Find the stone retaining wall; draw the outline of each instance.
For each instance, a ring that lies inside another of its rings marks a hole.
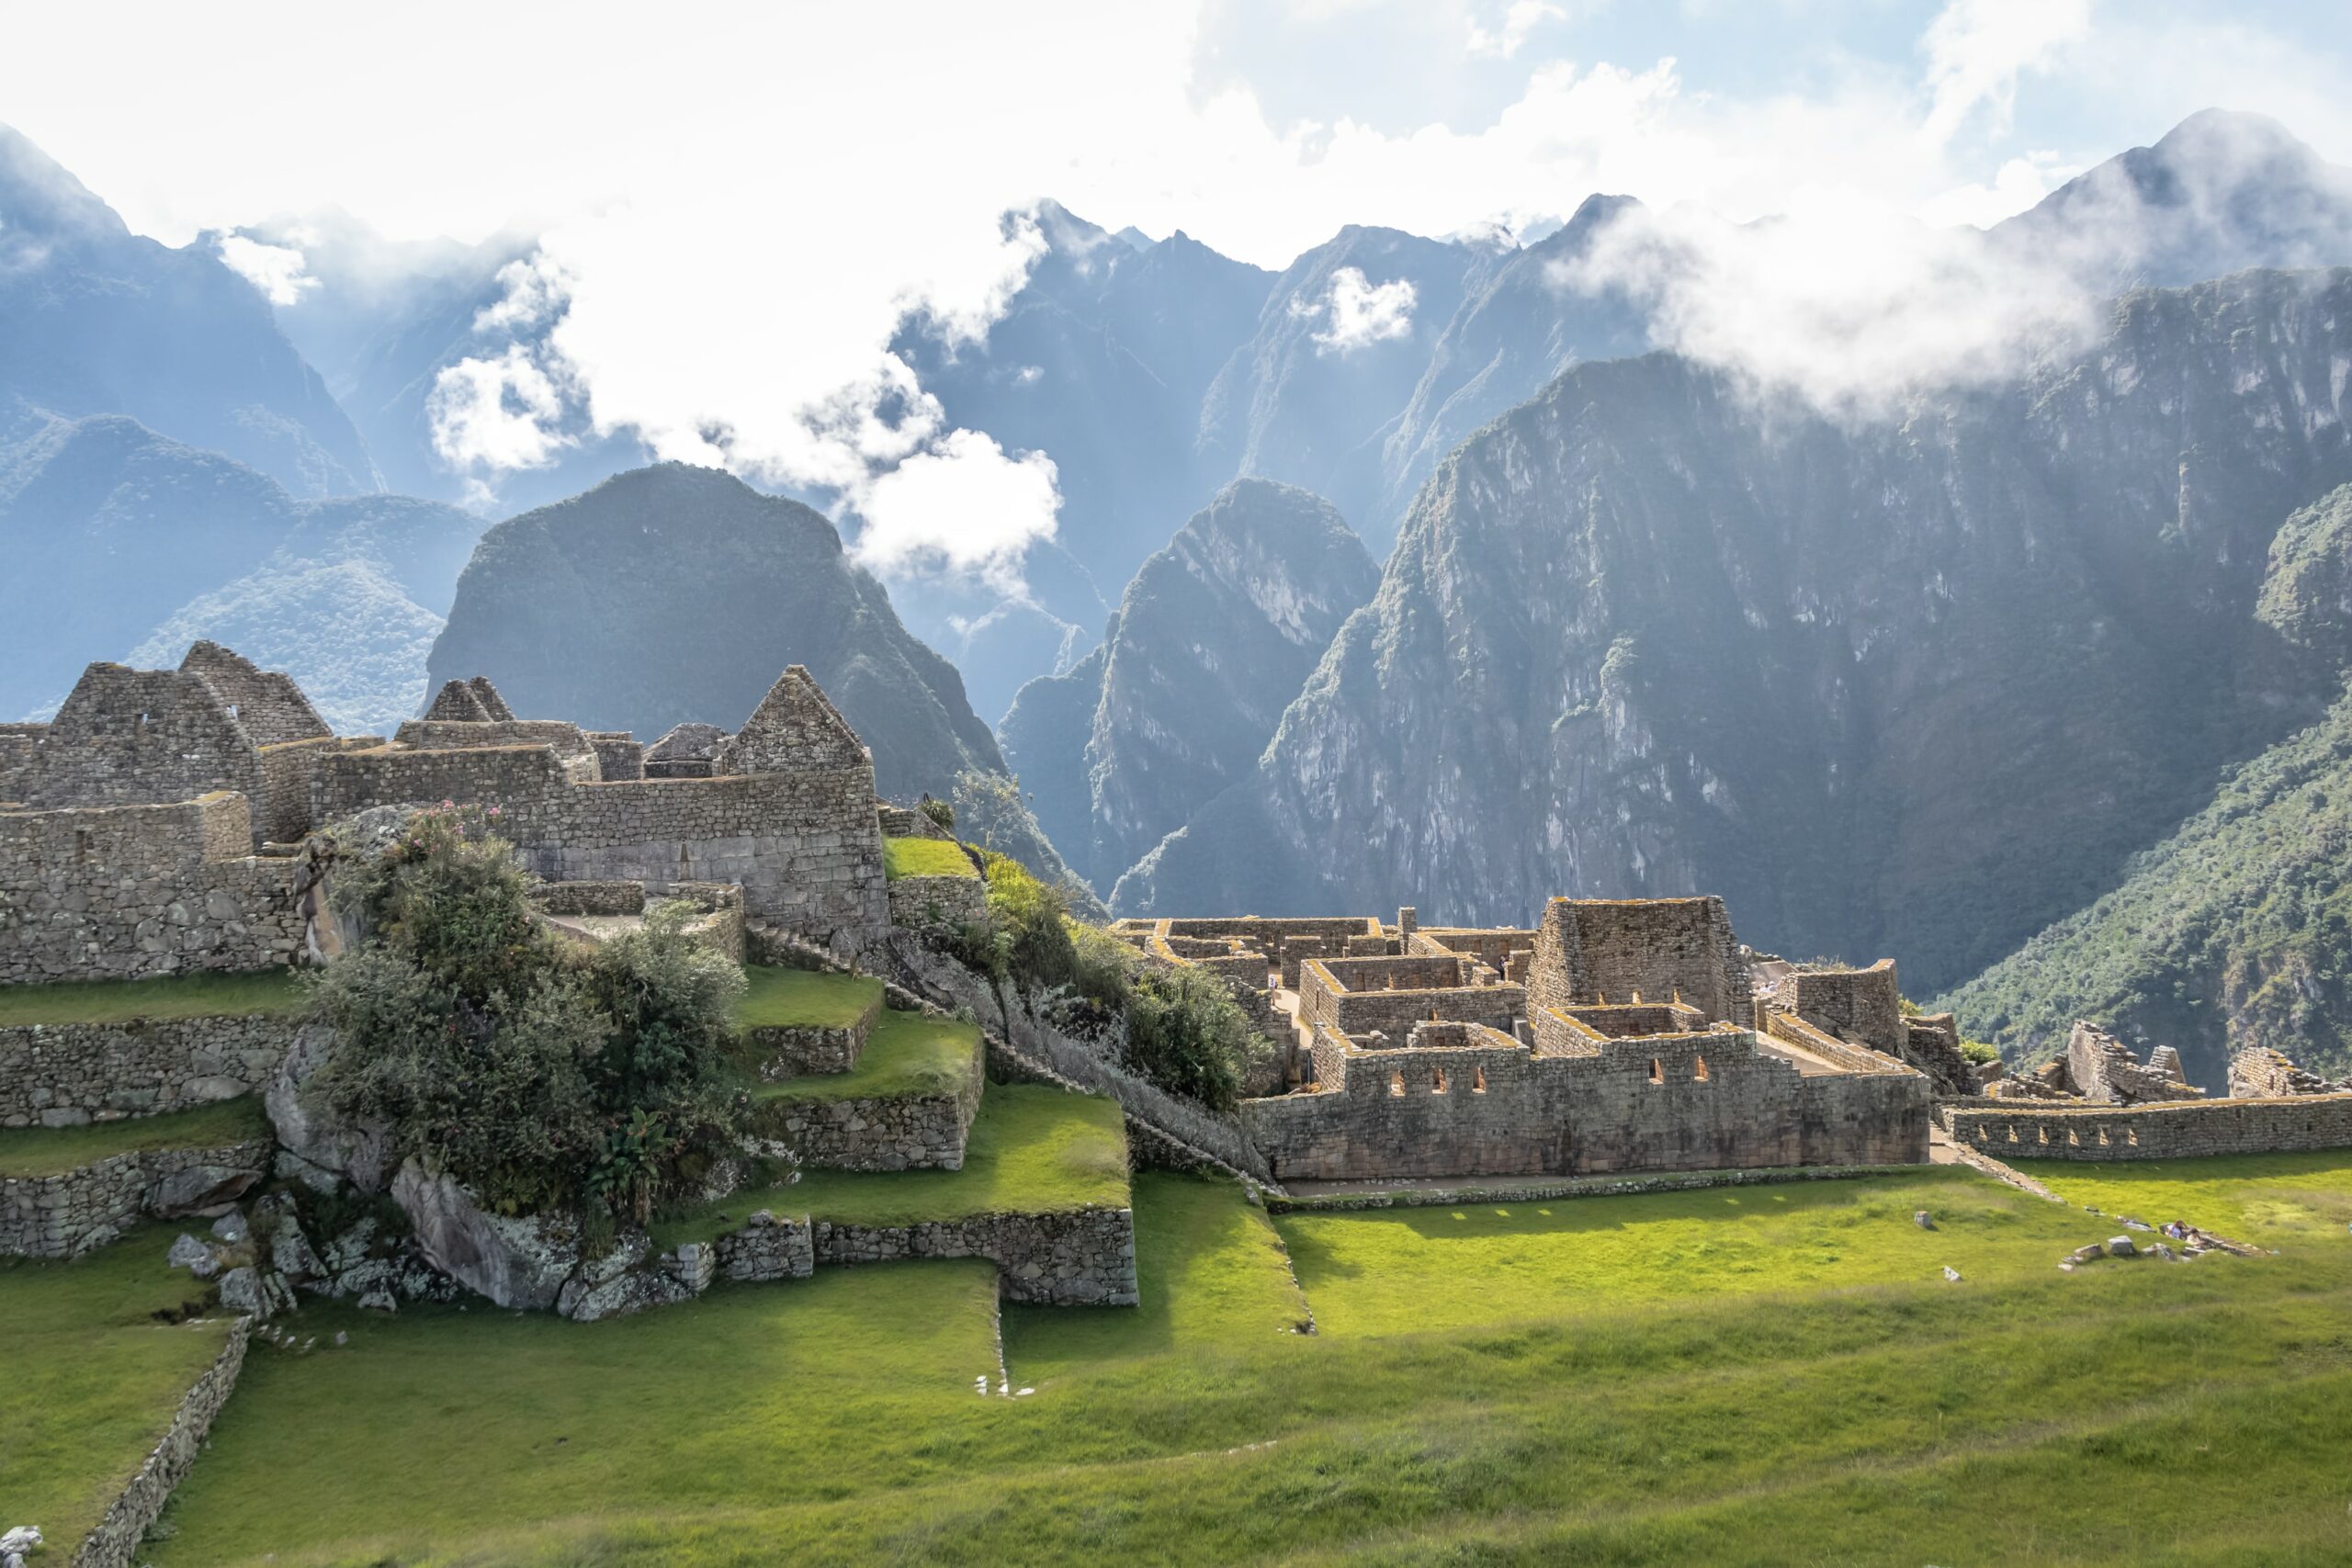
[[[721,1235],[712,1245],[717,1272],[740,1283],[808,1277],[814,1267],[813,1229],[807,1215],[779,1216],[763,1212],[740,1230]]]
[[[1057,1213],[978,1215],[954,1221],[928,1222],[904,1226],[869,1226],[815,1222],[815,1258],[821,1265],[844,1265],[899,1261],[918,1258],[987,1258],[998,1265],[1004,1298],[1018,1302],[1063,1305],[1135,1305],[1137,1298],[1132,1210],[1093,1208]]]
[[[1622,1178],[1591,1178],[1489,1188],[1460,1187],[1303,1196],[1266,1195],[1263,1204],[1270,1213],[1363,1211],[1381,1208],[1495,1204],[1582,1198],[1624,1196],[1708,1189],[1864,1178],[1901,1174],[1918,1167],[1872,1165],[1736,1169]]]
[[[185,1395],[166,1433],[72,1559],[73,1568],[129,1568],[141,1543],[194,1461],[213,1422],[235,1387],[246,1351],[252,1319],[241,1315],[232,1324],[227,1339],[216,1359]]]
[[[988,886],[977,876],[929,875],[902,877],[888,884],[890,924],[902,929],[918,929],[937,924],[957,929],[984,913]]]
[[[744,1038],[756,1073],[763,1081],[775,1082],[798,1077],[846,1073],[855,1066],[883,1008],[884,998],[878,992],[859,1018],[847,1026],[773,1025],[746,1029]]]
[[[272,1146],[266,1139],[214,1147],[135,1151],[115,1155],[53,1176],[0,1179],[0,1255],[51,1258],[74,1257],[118,1239],[122,1231],[150,1213],[160,1184],[167,1178],[201,1168],[252,1172],[256,1183],[267,1171]]]
[[[771,1099],[758,1102],[758,1131],[787,1145],[804,1164],[816,1168],[875,1171],[930,1168],[955,1170],[962,1168],[967,1132],[978,1107],[984,1084],[977,1044],[965,1080],[953,1094],[849,1099]]]
[[[134,1021],[118,1024],[56,1024],[0,1027],[0,1127],[56,1126],[182,1110],[257,1091],[276,1071],[300,1024],[293,1017],[228,1016]]]
[[[1946,1105],[1939,1112],[1953,1140],[2002,1158],[2044,1157],[2090,1161],[2145,1160],[2352,1147],[2352,1093],[2280,1099],[2164,1102],[2129,1106],[2050,1107],[2026,1102],[1991,1106]]]

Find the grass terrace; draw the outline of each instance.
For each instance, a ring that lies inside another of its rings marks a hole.
[[[744,1191],[694,1207],[651,1227],[656,1245],[666,1249],[685,1242],[712,1240],[762,1207],[840,1223],[883,1226],[965,1218],[989,1213],[1058,1213],[1091,1206],[1125,1206],[1128,1201],[1127,1156],[1122,1116],[1114,1101],[1035,1085],[990,1085],[969,1131],[962,1169],[872,1173],[812,1169],[791,1185]]]
[[[1945,1231],[1923,1234],[1892,1209],[1839,1234],[1847,1272],[1761,1295],[1718,1292],[1714,1264],[1685,1258],[1693,1290],[1624,1293],[1588,1278],[1530,1320],[1522,1294],[1482,1313],[1483,1277],[1423,1273],[1430,1314],[1374,1334],[1283,1334],[1283,1292],[1236,1198],[1174,1178],[1136,1182],[1147,1305],[1131,1314],[1007,1313],[1014,1398],[975,1397],[972,1379],[993,1367],[987,1264],[918,1263],[830,1271],[788,1286],[723,1287],[692,1304],[589,1326],[509,1314],[406,1311],[391,1320],[306,1306],[301,1327],[323,1338],[309,1357],[261,1349],[147,1556],[164,1568],[233,1563],[720,1565],[761,1562],[1492,1564],[2336,1563],[2352,1552],[2340,1461],[2352,1450],[2352,1345],[2343,1330],[2352,1241],[2295,1257],[2058,1269],[2046,1239],[2033,1272],[1918,1280],[1914,1238],[1971,1247],[1982,1230],[1964,1171],[1927,1188]],[[1658,1198],[1562,1201],[1548,1218],[1580,1247],[1617,1223],[1660,1241]],[[1722,1217],[1726,1245],[1791,1247],[1790,1216],[1752,1204]],[[1410,1231],[1445,1210],[1283,1219]],[[1328,1267],[1308,1292],[1324,1322],[1362,1279]],[[2240,1177],[2185,1174],[2210,1211],[2238,1201]],[[2067,1240],[2099,1222],[2039,1202]],[[1548,1231],[1527,1226],[1515,1245],[1544,1251]]]
[[[2335,1252],[2352,1243],[2352,1151],[2319,1151],[2168,1161],[2099,1163],[2056,1160],[2012,1161],[2073,1205],[2091,1204],[2108,1216],[2132,1216],[2157,1227],[2176,1218],[2238,1241],[2306,1256],[2314,1247]]]
[[[977,1024],[886,1009],[879,1016],[854,1066],[847,1073],[808,1075],[763,1085],[754,1090],[754,1101],[871,1100],[953,1094],[979,1075],[983,1047]]]
[[[118,1024],[141,1020],[165,1020],[224,1016],[292,1016],[303,1010],[309,997],[296,970],[277,969],[254,972],[199,972],[136,980],[78,982],[0,987],[0,1027],[79,1023]]]
[[[197,1323],[178,1320],[203,1302],[207,1287],[163,1261],[174,1230],[146,1225],[101,1253],[67,1262],[0,1259],[0,1345],[5,1345],[7,1373],[0,1379],[0,1511],[9,1525],[38,1524],[50,1543],[37,1561],[64,1562],[158,1442],[185,1393],[219,1355],[231,1324],[225,1315]]]
[[[1892,1175],[1626,1196],[1283,1214],[1274,1219],[1325,1335],[1385,1335],[1552,1318],[1565,1312],[1731,1295],[1813,1295],[1908,1284],[1951,1289],[1940,1270],[1956,1268],[1970,1290],[2050,1273],[2065,1250],[2106,1237],[2095,1220],[1953,1166]],[[1921,1231],[1912,1218],[1924,1208],[1938,1228]]]
[[[0,1131],[0,1178],[38,1178],[61,1174],[119,1154],[163,1149],[219,1147],[274,1136],[259,1096],[250,1094],[178,1111],[58,1128],[28,1128]]]
[[[880,1000],[885,987],[880,979],[869,976],[747,965],[744,971],[748,987],[737,1005],[736,1021],[738,1028],[783,1027],[848,1027]]]
[[[977,878],[979,874],[960,845],[950,840],[923,838],[885,838],[886,879],[892,881],[917,876],[957,876]]]

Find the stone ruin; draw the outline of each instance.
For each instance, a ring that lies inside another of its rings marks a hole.
[[[1389,925],[1374,919],[1129,920],[1114,928],[1154,960],[1211,969],[1287,1051],[1240,1111],[1252,1141],[1283,1181],[1561,1175],[1925,1161],[1935,1083],[1910,1057],[1928,1055],[1950,1021],[1928,1021],[1918,1045],[1902,1016],[1891,963],[1865,971],[1820,971],[1762,999],[1719,898],[1551,901],[1533,929],[1426,928],[1408,907]]]
[[[379,807],[454,804],[499,807],[501,830],[530,870],[551,882],[630,881],[657,893],[677,886],[740,885],[745,917],[852,954],[887,936],[890,917],[870,756],[803,667],[791,667],[737,733],[684,725],[656,745],[657,766],[633,737],[559,721],[517,719],[487,678],[450,682],[392,737],[335,737],[293,682],[209,642],[196,643],[176,671],[137,671],[107,662],[90,665],[49,725],[12,725],[0,731],[0,984],[143,976],[199,968],[235,970],[277,966],[324,952],[318,829]]]

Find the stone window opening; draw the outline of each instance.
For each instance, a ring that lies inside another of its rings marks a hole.
[[[1406,1092],[1404,1078],[1401,1071],[1392,1072],[1389,1092],[1392,1097],[1403,1097]]]
[[[2137,1145],[2140,1141],[2135,1127],[2127,1126],[2125,1130],[2125,1136],[2127,1145]]]
[[[1444,1070],[1442,1066],[1434,1069],[1431,1093],[1439,1095],[1446,1094],[1448,1086]]]
[[[1475,1066],[1472,1092],[1477,1094],[1487,1093],[1487,1087],[1483,1066]]]
[[[1652,1058],[1649,1065],[1648,1081],[1654,1084],[1663,1085],[1664,1080],[1662,1058]]]
[[[1711,1081],[1711,1074],[1706,1059],[1702,1055],[1695,1058],[1693,1081],[1704,1082]]]

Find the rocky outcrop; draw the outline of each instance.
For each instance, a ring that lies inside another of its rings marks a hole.
[[[1025,687],[1002,727],[1008,761],[1035,794],[1039,821],[1080,874],[1105,889],[1142,854],[1255,764],[1283,712],[1345,618],[1369,600],[1378,582],[1378,569],[1334,508],[1308,492],[1267,480],[1243,479],[1227,486],[1143,567],[1126,591],[1102,649],[1069,673]]]
[[[413,1157],[404,1161],[391,1181],[390,1195],[411,1222],[419,1250],[435,1268],[503,1308],[552,1309],[582,1264],[582,1237],[577,1224],[567,1218],[542,1216],[502,1216],[485,1211],[453,1176],[429,1172]]]
[[[313,1025],[299,1032],[266,1090],[265,1106],[280,1145],[276,1162],[277,1173],[324,1191],[347,1179],[364,1192],[383,1191],[390,1158],[385,1128],[355,1128],[339,1125],[309,1100],[305,1087],[331,1053],[334,1038],[332,1030]]]

